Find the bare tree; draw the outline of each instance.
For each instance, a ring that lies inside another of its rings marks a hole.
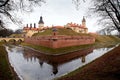
[[[16,12],[20,10],[24,12],[32,12],[35,6],[41,6],[42,3],[45,3],[45,0],[0,0],[0,20],[3,24],[4,22],[3,17],[10,18],[8,19],[15,23],[17,22],[17,23],[21,22],[17,19],[16,18],[14,15],[14,12],[12,11],[16,11]],[[2,24],[0,23],[0,25],[4,25]]]
[[[105,30],[109,32],[108,33],[112,31],[113,30],[117,30],[120,34],[120,0],[94,0],[91,2],[94,2],[94,7],[93,7],[89,10],[95,11],[93,12],[97,13],[98,16],[101,16],[101,19],[99,21],[101,25],[102,23],[104,27],[102,30],[102,32],[104,28]],[[76,9],[79,10],[78,7],[79,9],[80,1],[88,1],[86,0],[73,0],[75,5],[76,5]]]
[[[94,4],[95,8],[94,7],[95,12],[96,12],[100,15],[98,16],[102,16],[101,23],[102,21],[104,25],[105,24],[104,28],[105,27],[104,29],[108,31],[108,33],[113,30],[117,30],[120,34],[120,0],[94,0]]]
[[[13,15],[17,15],[10,11],[19,11],[19,10],[27,12],[32,12],[35,6],[41,6],[41,4],[46,2],[46,0],[0,0],[0,19],[4,24],[5,22],[4,21],[6,20],[3,20],[3,16],[9,18],[12,22],[17,23],[22,23],[18,20],[20,19],[15,18],[17,17]],[[81,2],[81,0],[76,0],[72,0],[72,2],[76,5],[76,9],[79,9],[79,6]],[[84,0],[82,0],[82,1],[86,1]],[[4,25],[2,24],[0,24],[0,25]]]
[[[0,37],[6,37],[11,35],[12,33],[13,35],[13,31],[9,29],[3,29],[1,30],[0,31]]]
[[[85,2],[85,0],[72,0],[72,3],[75,4],[75,7],[78,11],[79,9],[79,5],[80,7],[81,2]]]

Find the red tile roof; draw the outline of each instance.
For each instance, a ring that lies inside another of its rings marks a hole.
[[[68,27],[75,27],[84,28],[85,29],[87,27],[74,23],[71,22],[71,23],[66,24],[70,26]]]

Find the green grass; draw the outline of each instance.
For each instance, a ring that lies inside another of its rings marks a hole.
[[[0,80],[14,80],[10,69],[8,60],[7,59],[7,53],[4,46],[1,45],[4,44],[0,42]]]
[[[109,36],[103,35],[93,35],[91,36],[95,37],[96,41],[95,42],[95,46],[99,48],[102,47],[107,47],[120,43],[120,38],[119,38],[115,36],[111,36],[107,35]]]
[[[94,44],[85,45],[75,46],[67,47],[54,49],[52,48],[42,46],[29,44],[25,43],[22,43],[23,46],[27,46],[35,49],[40,51],[44,53],[51,54],[63,54],[76,51],[82,49],[88,48],[93,46]]]
[[[78,33],[70,29],[58,29],[57,34],[58,35],[67,35],[72,36],[83,35],[87,35],[91,36],[88,34]],[[33,35],[34,36],[40,36],[53,35],[52,29],[48,29],[43,32],[40,32]]]
[[[120,41],[120,39],[118,37],[114,36],[111,36],[107,35],[109,36],[103,35],[92,35],[96,38],[96,42],[100,42],[105,43],[109,41],[110,42],[111,42],[118,41],[116,42]]]

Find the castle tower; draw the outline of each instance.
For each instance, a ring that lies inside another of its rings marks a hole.
[[[83,15],[82,26],[86,27],[86,21],[84,17]]]
[[[44,24],[42,16],[41,16],[39,21],[38,24],[40,29],[42,29],[44,26]]]

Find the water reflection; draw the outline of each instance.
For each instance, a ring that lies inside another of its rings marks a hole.
[[[85,56],[82,56],[81,62],[84,63],[85,63]]]
[[[39,60],[39,63],[42,68],[43,62],[44,61]]]
[[[53,73],[55,76],[58,72],[58,65],[55,64],[51,66],[53,66]]]
[[[53,67],[52,71],[53,69],[52,73],[53,72],[54,75],[58,73],[58,66],[65,63],[70,62],[72,60],[76,59],[81,58],[81,62],[84,63],[85,63],[85,56],[93,51],[93,48],[91,48],[87,49],[74,52],[68,54],[58,55],[60,56],[56,55],[48,55],[41,53],[28,49],[25,48],[24,50],[23,57],[28,60],[33,61],[33,58],[35,62],[36,58],[39,60],[39,63],[42,68],[44,62],[45,62]]]
[[[50,80],[54,78],[62,75],[72,71],[79,67],[80,67],[90,62],[98,57],[102,55],[109,50],[111,49],[109,48],[105,48],[95,49],[91,48],[78,51],[77,51],[73,53],[65,54],[57,56],[59,55],[48,55],[38,52],[31,50],[31,49],[19,47],[18,46],[16,47],[11,47],[13,48],[6,47],[6,49],[8,52],[8,54],[10,62],[15,69],[19,76],[21,76],[21,79],[26,80]]]

